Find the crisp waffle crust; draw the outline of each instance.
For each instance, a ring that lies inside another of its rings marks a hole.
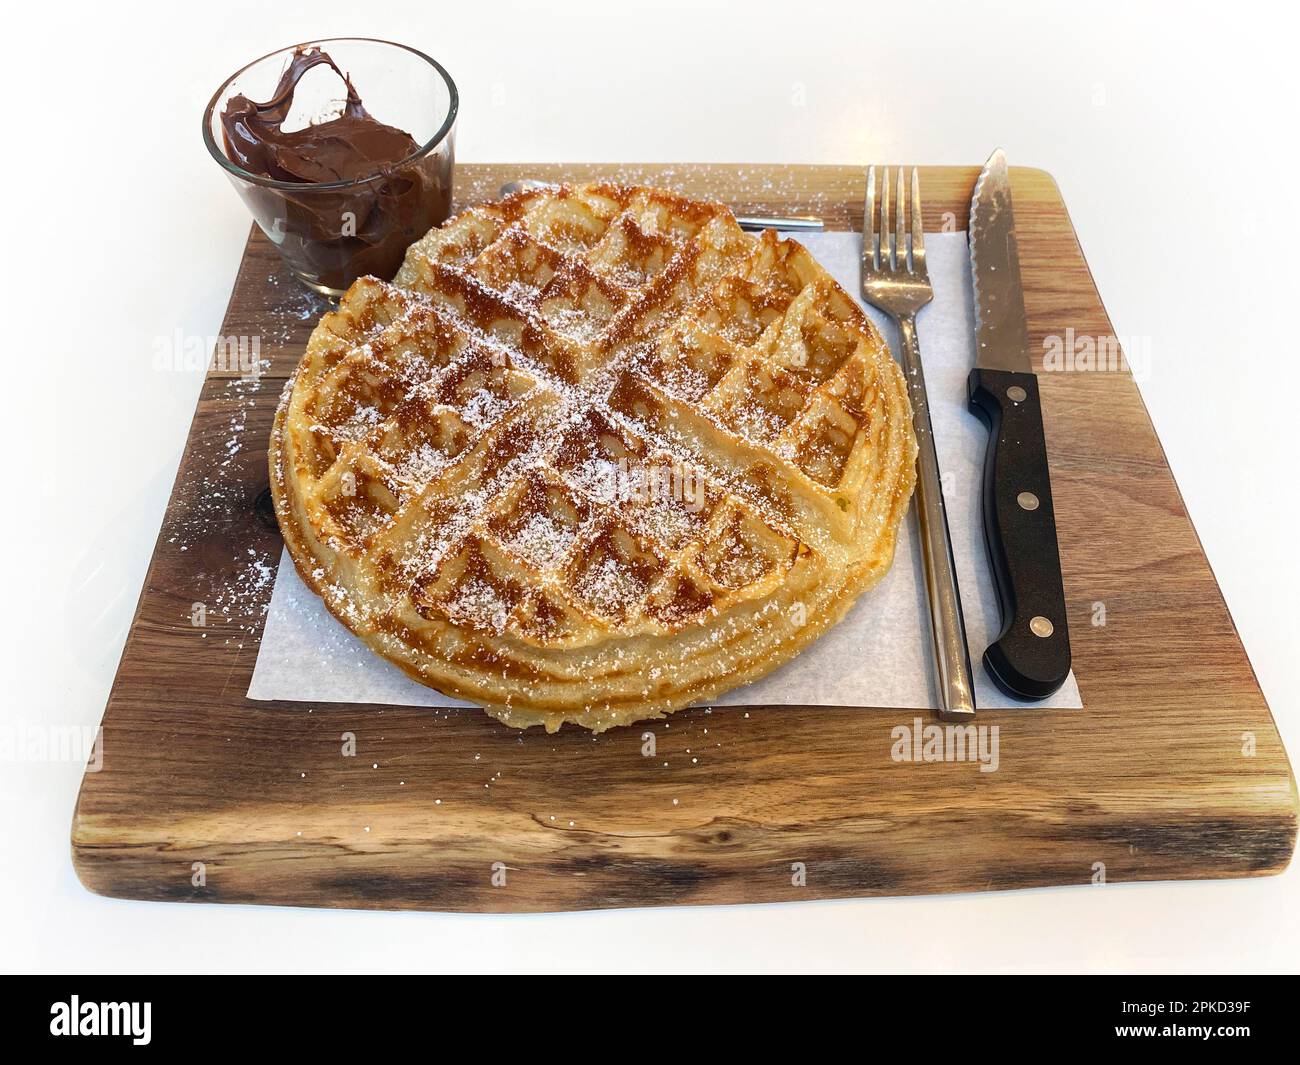
[[[532,191],[462,212],[411,247],[394,285],[363,277],[317,326],[277,411],[269,455],[271,483],[281,530],[300,574],[348,629],[420,682],[481,705],[507,725],[556,728],[566,721],[599,731],[703,702],[780,666],[832,625],[889,567],[914,480],[915,443],[904,380],[887,347],[858,306],[797,242],[742,233],[728,209],[650,188],[595,184]]]

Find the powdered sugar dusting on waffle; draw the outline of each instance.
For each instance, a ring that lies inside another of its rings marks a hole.
[[[746,626],[779,627],[767,598],[802,581],[823,598],[882,565],[870,552],[894,535],[899,495],[910,491],[910,466],[898,461],[911,437],[896,415],[907,399],[886,352],[859,310],[796,243],[745,235],[725,208],[635,186],[591,185],[530,192],[467,211],[413,245],[394,285],[362,278],[318,328],[284,404],[276,504],[282,520],[299,523],[326,575],[313,582],[344,620],[385,651],[444,655],[450,672],[474,673],[491,660],[505,668],[502,705],[524,704],[565,670],[607,677],[610,694],[584,703],[597,727],[618,717],[610,708],[635,697],[672,701],[673,657],[708,645],[717,668],[745,668]],[[649,639],[672,635],[687,641],[652,666],[654,683],[628,679],[632,645],[643,663]],[[869,509],[888,519],[862,541],[860,520]],[[860,496],[889,485],[880,505],[859,506]],[[801,637],[785,633],[793,654]]]

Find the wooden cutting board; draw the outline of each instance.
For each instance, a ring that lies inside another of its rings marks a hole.
[[[895,761],[892,730],[917,718],[915,711],[783,707],[684,711],[664,721],[594,736],[567,727],[554,736],[509,730],[478,711],[252,702],[245,699],[281,542],[256,505],[266,486],[265,445],[279,392],[323,306],[289,279],[269,241],[252,230],[221,334],[257,338],[270,370],[251,384],[229,360],[216,360],[205,382],[169,507],[103,720],[101,771],[86,773],[72,829],[73,862],[85,886],[101,894],[140,899],[478,911],[528,911],[691,903],[733,903],[1275,874],[1288,864],[1296,841],[1297,795],[1287,756],[1134,383],[1126,372],[1049,373],[1040,377],[1081,711],[980,711],[978,724],[999,727],[999,769],[983,773],[976,762]],[[858,167],[461,165],[456,178],[461,205],[491,197],[502,182],[525,174],[558,181],[605,177],[672,186],[752,213],[820,213],[838,230],[860,226],[864,176]],[[1055,182],[1043,171],[1012,169],[1032,350],[1048,335],[1107,337],[1113,333]],[[922,168],[927,229],[964,228],[976,168]],[[654,732],[655,756],[643,755],[644,732]]]

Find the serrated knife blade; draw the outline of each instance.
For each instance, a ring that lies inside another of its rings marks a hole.
[[[987,161],[974,187],[970,211],[969,235],[972,282],[975,299],[977,367],[1028,373],[1032,373],[1009,175],[1004,151],[996,149]]]

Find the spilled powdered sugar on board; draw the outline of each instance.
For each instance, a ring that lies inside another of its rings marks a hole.
[[[221,405],[222,414],[220,439],[206,442],[189,459],[200,471],[168,515],[162,536],[163,542],[193,558],[194,573],[190,601],[183,609],[200,638],[240,650],[261,631],[278,567],[276,553],[244,545],[227,533],[248,523],[253,512],[242,475],[243,463],[265,465],[265,434],[250,427],[250,415],[257,407],[264,389],[280,389],[279,380],[267,380],[273,350],[298,347],[304,334],[333,304],[290,279],[271,273],[267,282],[283,291],[284,297],[266,314],[267,323],[255,338],[239,338],[241,355],[251,355],[246,364],[229,368],[234,375],[224,379],[213,401]]]

